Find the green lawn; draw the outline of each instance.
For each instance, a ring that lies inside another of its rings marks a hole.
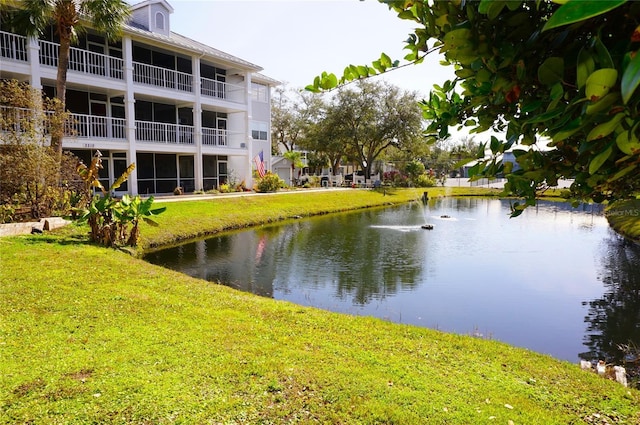
[[[523,424],[640,423],[640,393],[580,370],[578,366],[496,342],[360,317],[336,314],[254,296],[156,267],[121,251],[96,247],[86,242],[86,228],[73,226],[54,234],[0,239],[0,423],[67,424],[108,423],[255,424],[312,423],[334,424]],[[384,195],[372,191],[352,190],[165,203],[169,210],[160,217],[161,228],[143,228],[143,249],[177,240],[289,217],[408,201],[421,196],[422,191],[406,190]],[[445,189],[431,189],[430,196],[443,195]]]

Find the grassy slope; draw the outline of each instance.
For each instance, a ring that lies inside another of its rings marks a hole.
[[[88,245],[73,230],[59,235],[0,239],[0,423],[402,423],[488,423],[545,424],[590,423],[595,413],[611,418],[609,422],[640,423],[639,393],[584,372],[576,366],[498,343],[371,319],[335,314],[253,296],[192,278],[148,264],[124,253]],[[292,205],[298,195],[213,202],[171,204],[162,219],[166,223],[153,233],[145,227],[147,246],[167,239],[167,230],[176,236],[221,229],[225,223],[241,226],[243,212],[268,208],[277,216],[301,215],[315,207],[319,211],[336,201],[330,193],[308,194],[304,206]],[[372,192],[350,191],[339,208],[358,207]],[[234,214],[235,218],[203,218],[197,210],[201,207]],[[416,195],[398,193],[396,200]]]
[[[635,241],[640,241],[640,200],[626,200],[613,203],[606,211],[607,217],[610,224],[617,232]]]

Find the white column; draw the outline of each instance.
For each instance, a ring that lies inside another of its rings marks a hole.
[[[30,69],[30,84],[34,89],[41,90],[42,88],[40,69],[39,56],[40,48],[37,37],[29,37],[28,40],[27,52]]]
[[[195,190],[201,190],[204,188],[203,179],[202,142],[202,118],[201,95],[201,84],[200,61],[200,57],[193,57],[193,83],[195,98],[195,103],[193,108],[194,140],[196,151],[194,162],[194,170]]]
[[[132,47],[132,41],[130,37],[124,36],[122,41],[124,64],[124,73],[126,85],[126,92],[124,98],[125,105],[126,133],[126,137],[129,144],[128,157],[128,162],[132,163],[136,162],[136,137],[135,114],[135,99],[133,87],[133,70]],[[137,167],[131,174],[128,179],[129,185],[129,192],[133,195],[138,195],[137,178]]]
[[[42,95],[41,91],[43,87],[41,80],[39,57],[39,53],[40,49],[37,37],[28,37],[27,54],[30,70],[30,86],[34,89],[32,93],[33,99],[33,104],[37,107],[36,111],[42,111]],[[42,117],[37,117],[36,122],[41,122]],[[41,129],[39,123],[36,128],[39,132]]]
[[[245,173],[245,180],[247,183],[247,187],[251,188],[254,184],[253,180],[252,165],[253,164],[252,160],[254,156],[253,147],[253,139],[251,135],[252,105],[251,76],[251,72],[245,72],[245,100],[247,107],[247,111],[245,115],[245,123],[244,128],[248,159],[248,169]]]

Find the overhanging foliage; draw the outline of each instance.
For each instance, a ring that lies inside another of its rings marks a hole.
[[[574,199],[592,199],[598,202],[633,197],[639,192],[640,175],[637,171],[640,163],[640,117],[638,111],[640,100],[640,56],[636,54],[640,40],[640,31],[637,18],[640,14],[640,3],[622,0],[589,2],[574,0],[558,3],[547,1],[420,1],[399,0],[384,2],[402,18],[414,21],[419,25],[406,42],[406,61],[420,63],[426,53],[438,51],[444,55],[444,64],[454,66],[456,78],[436,87],[422,103],[425,118],[430,119],[429,133],[432,138],[447,138],[451,126],[468,127],[472,134],[492,130],[504,136],[490,140],[479,152],[480,164],[474,168],[477,178],[506,173],[508,180],[505,190],[526,199],[525,205],[533,204],[537,195],[548,186],[555,186],[560,178],[575,179],[571,188]],[[334,87],[365,75],[348,71],[339,79],[324,72],[307,89],[315,91]],[[515,171],[501,163],[501,154],[512,149],[521,169]],[[376,61],[366,74],[388,71],[398,64],[388,61]],[[513,214],[521,212],[523,206],[517,204]]]

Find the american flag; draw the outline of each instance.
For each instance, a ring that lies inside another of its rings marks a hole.
[[[253,160],[256,165],[257,171],[260,178],[264,177],[266,173],[263,155],[263,151],[259,151],[261,152],[259,154],[255,156]]]

